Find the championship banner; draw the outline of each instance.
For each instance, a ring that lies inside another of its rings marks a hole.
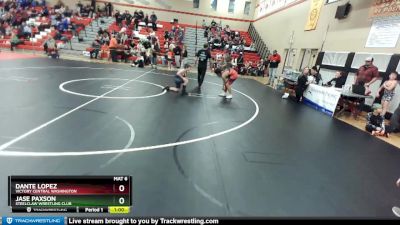
[[[311,5],[310,11],[308,16],[308,20],[306,24],[305,31],[315,30],[318,22],[322,6],[324,2],[324,0],[312,0]]]
[[[303,102],[307,105],[332,117],[334,113],[340,97],[341,93],[333,88],[319,86],[314,84],[310,84],[307,89],[304,93],[303,97]]]
[[[259,18],[263,16],[274,12],[286,7],[299,1],[302,1],[300,0],[260,0],[259,4],[258,5],[257,18]]]
[[[370,16],[371,18],[378,17],[399,16],[400,14],[400,1],[398,0],[374,0],[373,4],[370,11]]]

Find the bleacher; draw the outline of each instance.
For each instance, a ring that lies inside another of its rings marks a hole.
[[[258,63],[261,59],[260,55],[256,52],[250,52],[244,51],[243,57],[244,61],[245,64],[247,62]],[[210,52],[212,53],[211,54],[212,58],[216,58],[216,55],[219,54],[224,54],[224,51],[222,50],[214,50]],[[233,55],[233,59],[234,58],[238,57],[237,53],[236,55]]]
[[[29,40],[22,38],[19,39],[23,42],[15,47],[17,49],[32,50],[39,51],[43,51],[44,49],[43,45],[50,36],[54,37],[57,32],[53,29],[47,28],[41,31],[39,29],[40,25],[41,26],[49,27],[51,22],[50,21],[50,16],[44,17],[36,16],[38,17],[28,19],[26,22],[27,24],[32,26],[32,35]],[[90,18],[75,17],[71,17],[70,20],[71,24],[78,24],[76,32],[78,33],[91,23],[92,19]],[[10,41],[12,36],[4,36],[3,39],[0,39],[0,48],[10,48],[11,46]],[[72,36],[73,36],[72,31],[66,31],[61,34],[69,39],[67,40],[71,40]],[[31,11],[34,10],[38,12],[42,11],[43,7],[38,6],[27,9]],[[15,29],[11,32],[18,32]],[[60,43],[62,41],[56,41],[56,43]],[[49,11],[52,9],[48,6]]]
[[[159,41],[160,45],[160,52],[162,55],[166,54],[165,50],[163,47],[165,44],[165,39],[164,37],[165,31],[169,31],[171,30],[173,26],[178,26],[184,29],[192,25],[180,24],[175,25],[169,22],[162,21],[158,21],[158,25],[160,25],[155,33]],[[138,34],[147,36],[150,35],[150,31],[151,27],[146,28],[142,26],[139,26],[139,29]],[[133,23],[128,27],[127,28],[126,25],[125,21],[122,21],[122,27],[126,27],[126,34],[129,36],[134,32],[134,27]],[[122,29],[114,22],[109,26],[108,30],[110,33],[117,32],[118,32]],[[101,59],[102,58],[109,58],[109,54],[100,54]],[[135,60],[137,56],[132,56],[128,59],[131,60]],[[134,43],[136,44],[140,41],[137,39],[133,39]],[[89,51],[93,49],[89,47],[85,50]]]

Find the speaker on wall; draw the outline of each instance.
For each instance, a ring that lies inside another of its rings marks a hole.
[[[343,19],[347,17],[350,12],[351,8],[351,4],[349,2],[343,5],[339,6],[338,7],[336,13],[335,18],[339,19]]]

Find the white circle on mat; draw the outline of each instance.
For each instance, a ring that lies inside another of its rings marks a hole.
[[[85,78],[87,79],[82,79],[72,80],[65,82],[59,85],[59,89],[64,92],[67,93],[74,95],[85,97],[99,98],[108,99],[144,99],[156,97],[160,96],[166,93],[166,91],[162,91],[162,92],[157,94],[145,96],[131,96],[133,97],[127,96],[126,97],[120,96],[103,96],[86,94],[72,91],[66,89],[65,86],[69,84],[85,81],[102,80],[113,80],[128,81],[131,79],[113,78]],[[163,89],[164,87],[160,85],[153,83],[145,81],[136,80],[132,80],[132,82],[136,82],[141,83],[152,85],[160,88]]]

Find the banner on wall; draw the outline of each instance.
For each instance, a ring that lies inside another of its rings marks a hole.
[[[319,86],[314,84],[310,84],[304,94],[303,102],[307,105],[332,117],[333,116],[340,97],[341,93],[334,88],[331,88]]]
[[[400,14],[400,1],[398,0],[374,0],[373,4],[370,11],[370,17],[380,17],[395,16],[399,16]]]
[[[312,0],[309,14],[308,15],[307,23],[306,24],[305,31],[315,30],[316,29],[320,14],[322,6],[325,1],[326,0]]]
[[[397,43],[400,33],[400,16],[395,17],[381,18],[375,18],[372,25],[366,44],[366,48],[392,48],[396,47]]]
[[[259,3],[258,7],[258,11],[257,18],[258,18],[271,13],[279,10],[294,3],[300,1],[304,1],[302,0],[261,0]]]

